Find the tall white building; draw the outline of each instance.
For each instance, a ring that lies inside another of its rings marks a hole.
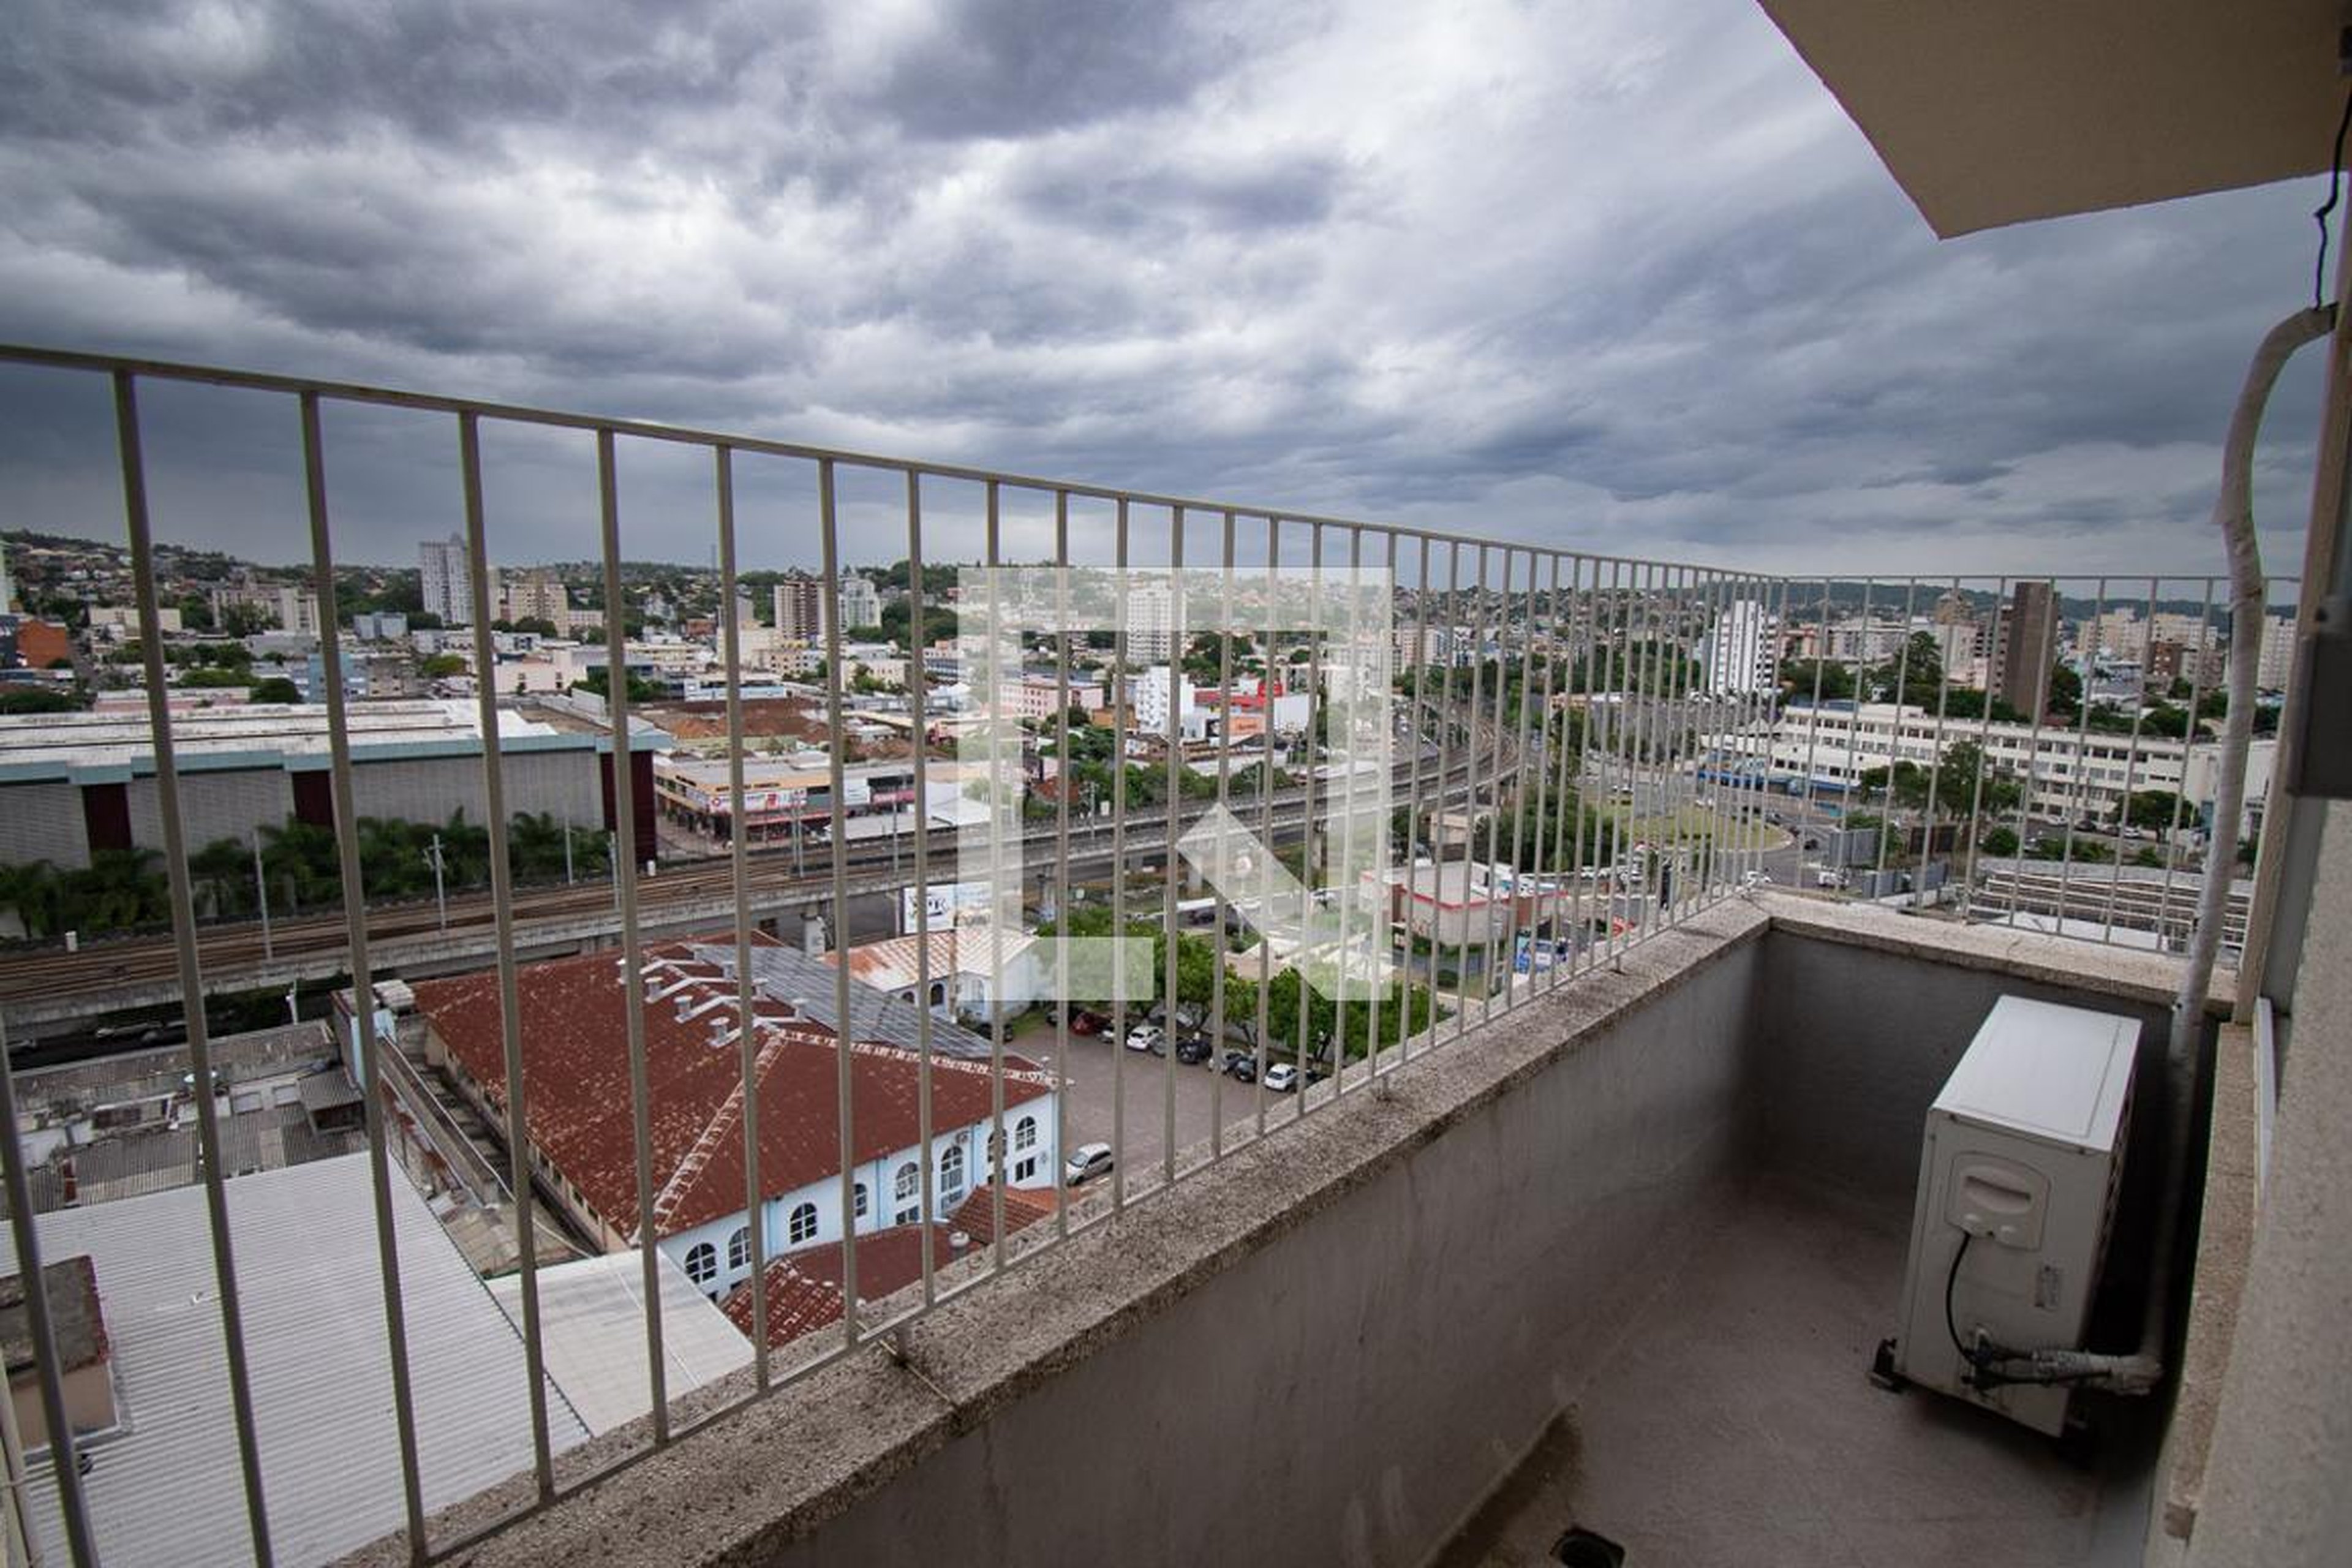
[[[1128,588],[1125,595],[1127,657],[1136,660],[1162,660],[1173,658],[1176,651],[1176,612],[1172,585],[1164,573],[1139,574]]]
[[[280,627],[285,632],[301,635],[318,635],[320,629],[318,603],[314,594],[289,584],[278,589],[278,616]]]
[[[1772,619],[1764,604],[1754,600],[1737,600],[1724,606],[1709,634],[1703,651],[1706,689],[1717,694],[1759,694],[1772,689],[1777,671],[1777,653]]]
[[[871,579],[858,574],[844,574],[838,583],[837,591],[845,639],[851,628],[877,626],[881,622],[881,599]]]
[[[2263,617],[2258,664],[2258,685],[2263,690],[2284,691],[2292,672],[2295,650],[2295,630],[2293,616],[2273,616]]]
[[[422,606],[425,613],[438,616],[446,626],[472,626],[476,615],[464,539],[455,533],[446,542],[426,541],[419,546]],[[492,604],[496,603],[499,592],[498,573],[492,568],[488,584]]]
[[[5,542],[0,542],[0,614],[9,613],[14,607],[15,592],[7,563]]]

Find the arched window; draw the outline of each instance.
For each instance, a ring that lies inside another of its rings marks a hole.
[[[718,1274],[718,1254],[714,1246],[707,1242],[696,1243],[688,1252],[685,1260],[685,1268],[689,1279],[698,1286],[709,1284]]]
[[[730,1236],[728,1245],[728,1268],[730,1272],[739,1272],[748,1268],[751,1260],[751,1239],[748,1226],[739,1226]]]
[[[935,1006],[945,1005],[947,995],[945,984],[941,982],[935,982],[931,984],[929,991],[931,1005]]]
[[[853,1205],[855,1216],[859,1219],[866,1218],[870,1208],[869,1192],[866,1184],[861,1181],[854,1184]]]
[[[818,1227],[818,1213],[815,1204],[804,1202],[791,1209],[787,1222],[787,1244],[796,1246],[808,1242],[815,1237]]]
[[[1015,1151],[1025,1151],[1034,1146],[1037,1141],[1038,1129],[1036,1120],[1033,1117],[1023,1117],[1014,1125],[1013,1144]]]
[[[919,1216],[919,1189],[920,1177],[918,1165],[910,1162],[901,1165],[896,1173],[893,1183],[895,1202],[893,1223],[899,1225],[914,1223]]]
[[[963,1185],[965,1167],[965,1153],[961,1144],[950,1144],[941,1154],[940,1163],[940,1183],[942,1193],[952,1198],[960,1194]]]

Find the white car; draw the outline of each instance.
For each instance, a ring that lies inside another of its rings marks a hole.
[[[1295,1090],[1298,1082],[1298,1071],[1295,1064],[1276,1063],[1267,1067],[1262,1080],[1265,1088],[1270,1091],[1286,1092]]]
[[[1113,1167],[1113,1154],[1109,1145],[1098,1142],[1079,1145],[1066,1160],[1066,1185],[1076,1186],[1108,1173]]]
[[[1165,1036],[1159,1026],[1146,1024],[1138,1026],[1129,1031],[1125,1041],[1128,1049],[1141,1052],[1164,1053]]]

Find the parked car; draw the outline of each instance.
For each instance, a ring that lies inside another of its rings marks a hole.
[[[1113,1155],[1110,1147],[1106,1143],[1094,1142],[1080,1145],[1066,1159],[1066,1184],[1070,1186],[1076,1186],[1107,1173],[1113,1168]]]
[[[1156,1055],[1164,1055],[1167,1051],[1164,1033],[1159,1026],[1146,1024],[1138,1026],[1126,1036],[1126,1046],[1130,1050],[1150,1052]]]
[[[1084,1009],[1074,1009],[1069,1016],[1069,1029],[1074,1035],[1087,1036],[1100,1035],[1108,1027],[1109,1020],[1098,1014]]]
[[[1274,1063],[1266,1068],[1264,1079],[1265,1086],[1267,1089],[1279,1092],[1292,1091],[1299,1086],[1299,1073],[1296,1066],[1288,1063]]]
[[[1255,1082],[1257,1075],[1255,1058],[1253,1053],[1240,1050],[1229,1050],[1224,1058],[1223,1069],[1228,1075],[1244,1083]]]
[[[1213,1054],[1212,1045],[1205,1037],[1189,1037],[1177,1044],[1176,1057],[1182,1063],[1196,1065],[1208,1062]]]

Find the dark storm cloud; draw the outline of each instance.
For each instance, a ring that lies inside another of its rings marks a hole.
[[[1930,570],[1984,542],[2008,566],[2217,558],[2203,532],[2218,438],[2246,353],[2308,278],[2306,193],[2269,190],[1937,242],[1750,0],[1660,10],[1622,0],[1549,9],[1475,0],[1442,13],[1366,5],[741,4],[146,5],[26,0],[0,63],[0,337],[371,381],[1307,510],[1448,525],[1555,542],[1821,564],[1900,556]],[[190,412],[173,524],[272,560],[300,552],[272,435]],[[340,437],[338,471],[367,544],[397,560],[452,518],[445,440],[355,423]],[[102,420],[82,456],[21,376],[0,378],[0,449],[51,525],[111,515]],[[512,455],[498,532],[509,558],[582,550],[578,453],[559,443]],[[2291,370],[2262,467],[2264,519],[2289,521],[2306,479],[2314,374]],[[640,515],[699,515],[706,500],[648,462]],[[806,530],[778,529],[758,549],[806,558]]]
[[[1199,26],[1189,8],[1155,0],[965,0],[940,7],[929,33],[893,61],[876,85],[852,93],[856,101],[885,114],[915,136],[934,139],[1029,136],[1134,112],[1178,106],[1235,60],[1238,42]]]

